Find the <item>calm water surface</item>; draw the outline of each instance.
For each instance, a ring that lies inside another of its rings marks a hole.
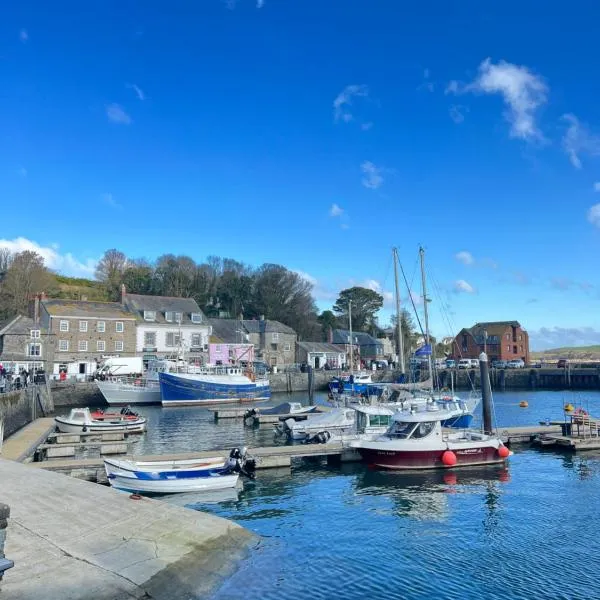
[[[600,456],[587,454],[574,456],[524,449],[513,455],[507,468],[465,469],[453,472],[402,474],[373,471],[358,463],[329,468],[326,464],[303,462],[284,472],[260,471],[255,482],[245,482],[243,490],[223,492],[215,495],[182,495],[167,497],[168,501],[228,518],[261,535],[260,542],[237,572],[214,595],[212,600],[313,599],[343,599],[437,598],[568,599],[600,598],[600,570],[597,558],[600,552]],[[200,408],[143,408],[150,421],[150,431],[136,445],[137,453],[167,452],[273,444],[272,430],[246,429],[240,421],[214,423],[212,413]],[[538,392],[507,392],[494,395],[498,426],[537,424],[541,420],[562,418],[561,406],[568,400],[600,415],[600,393]],[[530,402],[527,410],[517,407],[521,399]],[[276,404],[290,397],[282,396],[273,400]]]

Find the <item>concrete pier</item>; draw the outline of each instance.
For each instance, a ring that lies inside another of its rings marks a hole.
[[[163,600],[178,600],[207,597],[236,567],[237,562],[257,540],[254,534],[227,520],[146,498],[134,500],[127,494],[25,465],[0,459],[1,498],[11,506],[11,516],[6,538],[5,553],[16,565],[7,573],[0,585],[2,597],[13,600],[42,598],[46,600],[121,600],[133,598]]]

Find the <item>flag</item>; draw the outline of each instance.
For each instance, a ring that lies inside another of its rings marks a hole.
[[[432,349],[431,344],[426,344],[418,348],[415,352],[415,356],[418,357],[428,356],[432,354]]]

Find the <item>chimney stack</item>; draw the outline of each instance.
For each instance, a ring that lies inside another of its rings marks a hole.
[[[40,297],[43,295],[41,294],[35,296],[34,301],[34,306],[33,317],[34,323],[36,326],[39,322],[40,310]]]
[[[333,329],[331,326],[328,328],[327,335],[327,341],[329,344],[333,344]]]
[[[126,291],[126,287],[124,283],[122,283],[121,286],[121,304],[125,305]]]

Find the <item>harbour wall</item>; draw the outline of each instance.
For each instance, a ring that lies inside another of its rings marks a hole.
[[[6,532],[8,524],[8,519],[10,515],[10,509],[8,505],[0,502],[0,559],[6,558],[5,557],[4,549],[6,540]],[[0,580],[2,580],[3,575],[1,570],[0,573]]]
[[[103,406],[107,404],[97,386],[94,382],[52,382],[51,387],[55,408],[78,406]]]

